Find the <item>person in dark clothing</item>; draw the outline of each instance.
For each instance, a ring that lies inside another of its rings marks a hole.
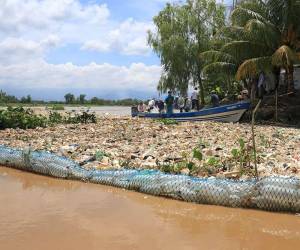
[[[215,91],[212,91],[211,96],[211,103],[213,107],[217,107],[221,104],[218,103],[220,102],[219,97]]]
[[[156,105],[159,111],[159,113],[163,113],[164,109],[164,102],[162,100],[158,100],[157,103],[157,105]]]
[[[168,94],[167,98],[165,100],[166,105],[167,109],[167,114],[172,114],[173,112],[174,96],[173,96],[171,91],[169,91]]]

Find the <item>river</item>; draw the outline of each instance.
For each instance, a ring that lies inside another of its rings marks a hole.
[[[118,115],[127,116],[131,115],[131,107],[117,106],[93,106],[86,108],[88,107],[79,106],[75,107],[69,106],[65,106],[65,111],[70,111],[74,110],[76,111],[85,110],[89,109],[91,112],[95,112],[98,115],[109,114],[114,115]]]
[[[68,105],[64,106],[64,111],[69,112],[75,111],[76,112],[82,111],[86,111],[88,110],[95,113],[100,116],[107,114],[121,116],[130,116],[131,114],[131,107],[125,106],[92,106],[88,107],[84,106],[66,106]],[[27,108],[33,109],[36,113],[40,114],[44,114],[48,113],[45,106],[31,106]],[[3,106],[1,107],[0,105],[0,110],[7,108]],[[49,106],[49,110],[51,110],[51,106]]]
[[[271,213],[253,210],[236,209],[204,205],[199,205],[161,198],[105,186],[71,181],[60,180],[18,171],[0,166],[0,249],[7,250],[78,250],[119,249],[126,250],[141,249],[145,250],[156,249],[172,250],[181,249],[187,250],[212,249],[299,249],[300,241],[300,217],[290,214]]]

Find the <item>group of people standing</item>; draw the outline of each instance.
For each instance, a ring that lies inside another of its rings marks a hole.
[[[155,112],[156,110],[160,113],[164,113],[166,109],[166,114],[171,114],[174,112],[174,108],[179,109],[181,113],[184,112],[189,112],[193,110],[199,111],[200,109],[199,97],[198,90],[199,89],[195,88],[192,93],[190,98],[186,96],[182,96],[184,95],[174,97],[174,96],[171,91],[168,92],[168,96],[166,97],[164,102],[161,100],[157,100],[153,99],[149,101],[148,105],[147,105],[142,102],[138,105],[138,111],[141,112]],[[215,106],[219,106],[219,98],[218,96],[214,91],[211,95],[212,106],[215,107]]]
[[[195,88],[190,98],[186,96],[177,96],[174,98],[173,96],[173,101],[172,106],[170,103],[170,110],[173,106],[174,107],[180,110],[181,113],[185,111],[185,112],[189,112],[192,110],[200,110],[200,106],[199,101],[197,88]],[[167,103],[167,99],[172,98],[172,93],[170,92],[168,92],[168,96],[166,99],[166,105]],[[168,105],[167,106],[168,108]],[[168,109],[167,110],[168,112]]]

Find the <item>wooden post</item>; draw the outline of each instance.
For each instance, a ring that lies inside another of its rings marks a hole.
[[[278,90],[276,87],[275,98],[275,121],[278,122]]]
[[[251,125],[252,133],[252,140],[253,148],[254,158],[255,170],[255,174],[257,180],[258,178],[257,161],[256,156],[256,151],[255,134],[254,128],[255,122],[255,115],[260,105],[262,100],[260,99],[253,112],[252,113],[252,121]]]

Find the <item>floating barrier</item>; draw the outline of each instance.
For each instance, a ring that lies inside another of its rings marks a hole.
[[[253,208],[271,211],[280,211],[300,213],[300,179],[292,177],[280,177],[278,176],[266,177],[259,180],[241,181],[226,180],[213,178],[199,178],[182,175],[165,174],[157,170],[132,170],[128,169],[116,170],[88,170],[81,167],[72,160],[46,152],[14,149],[0,145],[0,165],[15,168],[21,170],[58,178],[73,180],[78,180],[88,182],[113,186],[136,191],[157,196],[162,196],[194,203],[226,206],[230,207]]]

